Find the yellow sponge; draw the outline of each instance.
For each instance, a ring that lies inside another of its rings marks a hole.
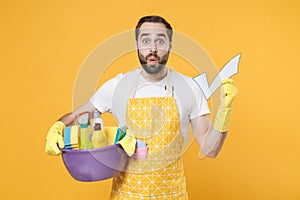
[[[127,134],[118,142],[116,143],[118,143],[122,146],[124,150],[127,154],[128,156],[132,156],[134,154],[136,146],[136,139],[134,135],[129,133],[125,133]]]
[[[104,128],[104,132],[106,135],[106,136],[108,139],[109,144],[113,144],[116,136],[116,133],[118,129],[118,127],[114,126],[105,126]]]

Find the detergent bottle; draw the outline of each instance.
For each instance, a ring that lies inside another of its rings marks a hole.
[[[94,115],[94,121],[93,126],[94,132],[93,130],[92,140],[93,148],[98,148],[102,147],[107,146],[107,139],[104,130],[104,122],[102,118],[100,116],[100,112],[97,110],[95,110]]]

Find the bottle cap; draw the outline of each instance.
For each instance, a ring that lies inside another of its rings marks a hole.
[[[89,113],[87,112],[83,112],[85,113],[80,113],[79,116],[79,123],[82,124],[88,124],[89,120]]]
[[[97,110],[95,110],[94,115],[94,119],[99,118],[100,118],[100,112]]]

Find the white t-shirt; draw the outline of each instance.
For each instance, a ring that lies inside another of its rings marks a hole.
[[[180,120],[180,126],[186,142],[187,140],[187,136],[188,128],[190,120],[203,115],[210,113],[208,105],[206,100],[200,88],[194,80],[190,77],[185,76],[176,72],[172,70],[169,70],[172,78],[174,89],[173,95],[176,101],[178,109]],[[102,113],[107,112],[112,112],[112,105],[114,92],[117,85],[120,81],[127,74],[118,74],[117,76],[111,79],[104,83],[90,99],[90,101],[94,106],[98,110]],[[158,82],[150,82],[145,79],[142,75],[139,75],[138,82],[135,93],[134,98],[151,97],[161,97],[166,95],[166,78],[165,78]],[[137,69],[132,72],[137,73],[141,69]],[[118,115],[119,113],[113,112],[114,115]],[[125,93],[129,93],[132,91],[125,91]]]

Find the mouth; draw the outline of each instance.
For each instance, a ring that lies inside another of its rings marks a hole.
[[[148,63],[153,64],[158,62],[158,60],[157,56],[152,56],[152,55],[147,58]]]

